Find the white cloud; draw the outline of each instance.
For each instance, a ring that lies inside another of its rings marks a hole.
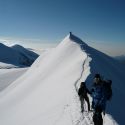
[[[0,42],[8,46],[11,46],[17,44],[21,45],[28,48],[39,49],[43,49],[52,48],[57,46],[57,43],[51,41],[51,42],[46,40],[34,39],[27,39],[15,38],[1,37],[0,38]]]
[[[16,44],[20,44],[21,42],[21,41],[14,39],[10,38],[6,38],[0,37],[0,42],[8,46],[11,46]]]

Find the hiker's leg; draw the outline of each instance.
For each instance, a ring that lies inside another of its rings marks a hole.
[[[95,112],[94,111],[93,118],[94,125],[97,125],[98,120],[97,122],[97,116]]]
[[[88,111],[90,111],[90,104],[88,96],[86,96],[85,99],[88,105]]]
[[[103,121],[101,113],[99,111],[95,111],[93,115],[93,119],[94,125],[103,125]]]
[[[94,101],[92,99],[92,103],[91,108],[94,109]]]
[[[106,101],[105,101],[102,106],[102,110],[104,116],[105,115],[106,105]]]
[[[84,105],[83,107],[84,101],[83,97],[80,97],[81,105],[81,112],[85,111],[84,110]]]
[[[103,125],[103,123],[102,114],[103,110],[101,106],[97,108],[99,109],[98,110],[99,118],[98,116],[99,121],[99,125]]]
[[[103,125],[102,113],[101,115],[100,113],[99,121],[99,125]]]

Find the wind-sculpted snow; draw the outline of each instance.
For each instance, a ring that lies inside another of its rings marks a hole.
[[[68,35],[57,47],[49,51],[44,52],[44,54],[38,58],[29,70],[20,78],[13,83],[3,91],[1,92],[0,97],[0,124],[3,125],[84,125],[88,125],[93,124],[92,119],[92,113],[83,112],[85,113],[83,114],[80,113],[80,103],[79,98],[77,92],[79,85],[81,81],[89,81],[92,73],[92,76],[95,72],[94,73],[92,69],[94,68],[92,64],[93,58],[90,52],[86,51],[91,48],[89,46],[80,40],[80,39],[73,35]],[[104,118],[104,125],[116,125],[116,123],[110,115],[106,114]],[[120,119],[115,119],[118,120]]]

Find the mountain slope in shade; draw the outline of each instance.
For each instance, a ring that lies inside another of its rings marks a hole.
[[[125,101],[125,92],[122,92],[124,85],[122,82],[125,78],[124,67],[110,57],[90,47],[85,43],[74,35],[70,34],[54,49],[50,51],[44,52],[44,54],[38,58],[29,70],[20,78],[10,85],[10,86],[0,93],[0,123],[3,125],[42,125],[40,124],[47,125],[90,125],[92,122],[92,113],[84,113],[83,116],[80,112],[80,103],[79,98],[77,92],[79,85],[81,81],[86,81],[89,88],[92,81],[92,79],[95,73],[100,73],[107,78],[111,78],[113,81],[113,99],[110,104],[107,105],[108,108],[106,116],[104,118],[104,125],[117,125],[116,121],[121,125],[125,123],[123,116],[125,115],[123,110],[120,109],[120,105],[125,105],[123,100],[123,104],[119,103],[121,99],[117,99],[119,95]]]
[[[11,47],[12,48],[17,51],[22,53],[28,57],[30,59],[34,61],[39,55],[34,52],[27,49],[20,45],[17,44]]]
[[[102,75],[103,79],[107,79],[107,80],[111,79],[113,83],[112,85],[113,89],[113,96],[111,101],[107,103],[107,113],[111,114],[114,118],[120,125],[124,125],[125,121],[124,117],[123,117],[125,114],[124,106],[125,104],[125,93],[124,89],[125,85],[124,86],[125,74],[125,66],[117,61],[111,57],[91,47],[88,46],[85,48],[84,49],[90,58],[92,59],[90,63],[90,70],[91,74],[87,77],[86,81],[87,81],[89,88],[92,83],[93,79],[95,73],[100,73]],[[122,103],[121,101],[122,99]]]
[[[35,60],[38,56],[38,55],[33,52],[31,52],[20,46],[16,47],[18,46],[13,46],[12,48],[4,45],[5,44],[0,43],[0,62],[1,62],[5,63],[10,64],[21,67],[28,66],[30,66]]]
[[[114,57],[115,59],[124,64],[125,64],[125,56],[123,55]]]

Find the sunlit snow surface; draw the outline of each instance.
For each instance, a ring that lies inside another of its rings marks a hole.
[[[113,63],[114,60],[98,51],[94,50],[86,44],[84,43],[78,38],[73,35],[68,35],[57,47],[49,51],[44,52],[35,62],[29,70],[21,77],[14,82],[8,87],[0,93],[0,124],[3,125],[89,125],[93,124],[92,119],[92,113],[85,112],[82,114],[79,112],[81,111],[79,98],[77,92],[80,82],[86,80],[89,87],[92,82],[92,78],[94,74],[94,70],[98,72],[105,73],[104,71],[107,71],[106,66],[107,66],[109,72],[113,71],[109,78],[111,77],[113,79],[115,75],[120,72],[120,78],[123,78],[124,75],[121,76],[122,72],[119,68],[114,69],[113,65],[118,63]],[[117,99],[113,99],[111,103],[113,102],[111,110],[107,111],[110,113],[103,116],[104,120],[104,125],[117,125],[116,121],[121,124],[123,124],[125,120],[122,118],[120,119],[118,115],[120,114],[124,114],[124,110],[120,113],[115,113],[118,109],[114,108],[120,108],[120,104],[118,103]],[[113,82],[115,83],[113,90],[116,91],[121,88],[117,89],[118,83]],[[122,88],[122,83],[117,79],[117,80]],[[120,93],[125,100],[124,93]],[[109,68],[111,63],[113,64],[110,70]],[[107,62],[105,66],[106,61],[109,61],[109,65]],[[99,61],[96,66],[96,61]],[[114,93],[114,98],[117,97]],[[105,62],[102,62],[104,58]],[[104,70],[101,69],[103,66]]]
[[[2,91],[7,87],[18,78],[25,73],[28,69],[29,68],[13,68],[16,66],[6,64],[2,65],[1,64],[0,62],[0,67],[1,65],[2,69],[0,69],[0,93]]]

